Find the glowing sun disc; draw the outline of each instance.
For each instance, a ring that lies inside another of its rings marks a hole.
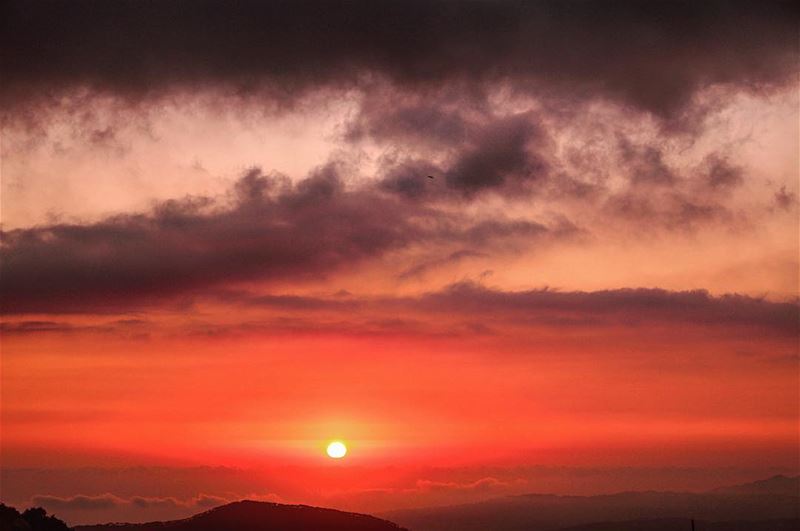
[[[347,452],[347,448],[344,443],[339,441],[335,441],[330,443],[327,447],[327,455],[332,458],[337,459],[343,458]]]

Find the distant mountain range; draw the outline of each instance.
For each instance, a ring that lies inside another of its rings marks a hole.
[[[183,520],[137,524],[105,524],[73,527],[73,531],[409,531],[563,531],[692,531],[692,520],[696,531],[800,531],[800,477],[776,476],[765,480],[698,493],[668,492],[630,492],[593,496],[567,496],[536,494],[498,498],[470,504],[396,511],[384,514],[390,521],[366,515],[299,505],[284,505],[264,502],[242,501],[225,505]],[[10,521],[19,521],[19,512],[6,507]]]
[[[692,523],[691,519],[671,518],[640,520],[617,522],[606,522],[589,524],[559,529],[561,531],[692,531]],[[694,521],[694,531],[798,531],[800,521],[793,519],[777,520],[718,522]]]
[[[285,505],[265,502],[241,501],[225,505],[183,520],[137,524],[106,524],[74,527],[73,531],[310,531],[407,531],[390,522],[366,515],[299,505]]]
[[[793,530],[800,529],[800,477],[775,476],[766,480],[700,493],[666,492],[626,492],[608,495],[590,496],[562,496],[546,494],[533,494],[492,499],[483,502],[452,506],[393,511],[381,515],[415,531],[588,531],[644,531],[691,530],[691,519],[695,519],[696,531]]]
[[[770,494],[779,495],[800,496],[800,476],[790,477],[782,475],[778,475],[767,479],[739,485],[719,488],[711,491],[715,493],[740,494]]]

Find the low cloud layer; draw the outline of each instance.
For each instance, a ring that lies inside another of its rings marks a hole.
[[[171,509],[182,508],[199,509],[212,508],[232,501],[221,497],[203,494],[188,500],[179,500],[173,497],[149,497],[135,496],[128,499],[119,497],[112,494],[102,494],[97,496],[79,495],[68,497],[63,497],[48,495],[36,495],[31,500],[34,505],[42,506],[50,511],[90,511],[107,510],[127,506],[144,510],[164,508]]]
[[[333,334],[341,336],[434,337],[502,337],[523,336],[537,330],[555,330],[561,333],[593,331],[613,334],[628,330],[638,334],[648,330],[689,331],[697,330],[734,337],[759,338],[784,342],[800,333],[800,306],[797,301],[779,302],[735,294],[714,296],[703,290],[673,291],[658,289],[620,289],[589,292],[542,289],[522,291],[511,291],[489,288],[475,282],[463,282],[417,296],[384,296],[364,297],[342,294],[326,297],[294,295],[266,295],[234,290],[212,290],[196,300],[199,304],[212,302],[237,312],[246,310],[248,316],[233,324],[204,317],[181,326],[175,333],[206,336],[308,334]],[[3,323],[2,332],[10,336],[49,334],[103,333],[134,340],[169,331],[161,326],[127,320],[106,320],[90,325],[56,321],[19,321]],[[785,361],[797,361],[792,353]]]
[[[79,494],[70,496],[45,495],[39,494],[31,497],[29,504],[42,507],[52,514],[58,515],[72,525],[113,521],[137,522],[180,519],[188,517],[231,502],[237,499],[217,495],[201,494],[186,499],[169,496],[136,496],[124,497],[109,493],[94,495]],[[253,498],[274,501],[267,496]]]
[[[353,297],[321,299],[309,297],[259,296],[231,293],[224,297],[227,302],[252,307],[256,307],[293,314],[298,311],[311,316],[327,312],[346,311],[353,318],[351,331],[358,332],[357,318],[366,314],[372,321],[362,322],[362,331],[369,331],[370,322],[374,333],[410,333],[414,331],[432,331],[471,334],[492,333],[493,326],[502,329],[511,325],[531,329],[538,327],[562,329],[661,327],[717,327],[748,335],[768,333],[772,337],[790,338],[799,332],[800,306],[795,302],[777,302],[740,295],[713,296],[703,290],[677,292],[658,289],[622,289],[588,292],[548,290],[506,291],[488,288],[473,282],[463,282],[418,297],[357,299]],[[442,325],[438,328],[402,320],[400,316],[408,314]],[[396,316],[394,321],[378,321],[379,316]],[[340,331],[348,331],[348,325],[339,320]],[[295,321],[298,331],[302,328],[302,321]],[[265,323],[264,331],[269,330],[269,324]],[[279,322],[275,321],[276,329],[280,329]]]

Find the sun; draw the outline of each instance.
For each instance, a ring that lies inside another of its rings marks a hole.
[[[327,455],[334,459],[340,459],[344,457],[347,453],[347,447],[343,442],[339,441],[332,441],[327,447]]]

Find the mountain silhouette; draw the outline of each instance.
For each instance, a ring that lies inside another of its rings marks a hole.
[[[533,494],[495,498],[480,502],[460,505],[402,510],[387,512],[383,516],[417,531],[555,531],[567,528],[577,530],[615,531],[624,530],[659,531],[669,529],[691,531],[690,519],[696,519],[696,531],[710,530],[721,531],[747,529],[769,530],[800,529],[800,493],[793,487],[800,482],[800,477],[777,476],[766,480],[699,493],[681,492],[624,492],[615,494],[591,496],[566,496],[547,494]],[[686,523],[672,527],[677,521]]]
[[[273,503],[250,501],[239,501],[219,507],[183,520],[137,524],[108,524],[81,526],[73,527],[74,531],[269,531],[408,531],[391,522],[366,515],[300,505],[286,505]]]
[[[689,531],[693,530],[691,520],[684,518],[662,518],[664,519],[637,520],[618,522],[607,522],[595,523],[559,529],[558,531],[678,531],[684,530]],[[709,522],[703,521],[695,521],[695,531],[797,531],[800,521],[794,519],[783,519],[779,520]]]

